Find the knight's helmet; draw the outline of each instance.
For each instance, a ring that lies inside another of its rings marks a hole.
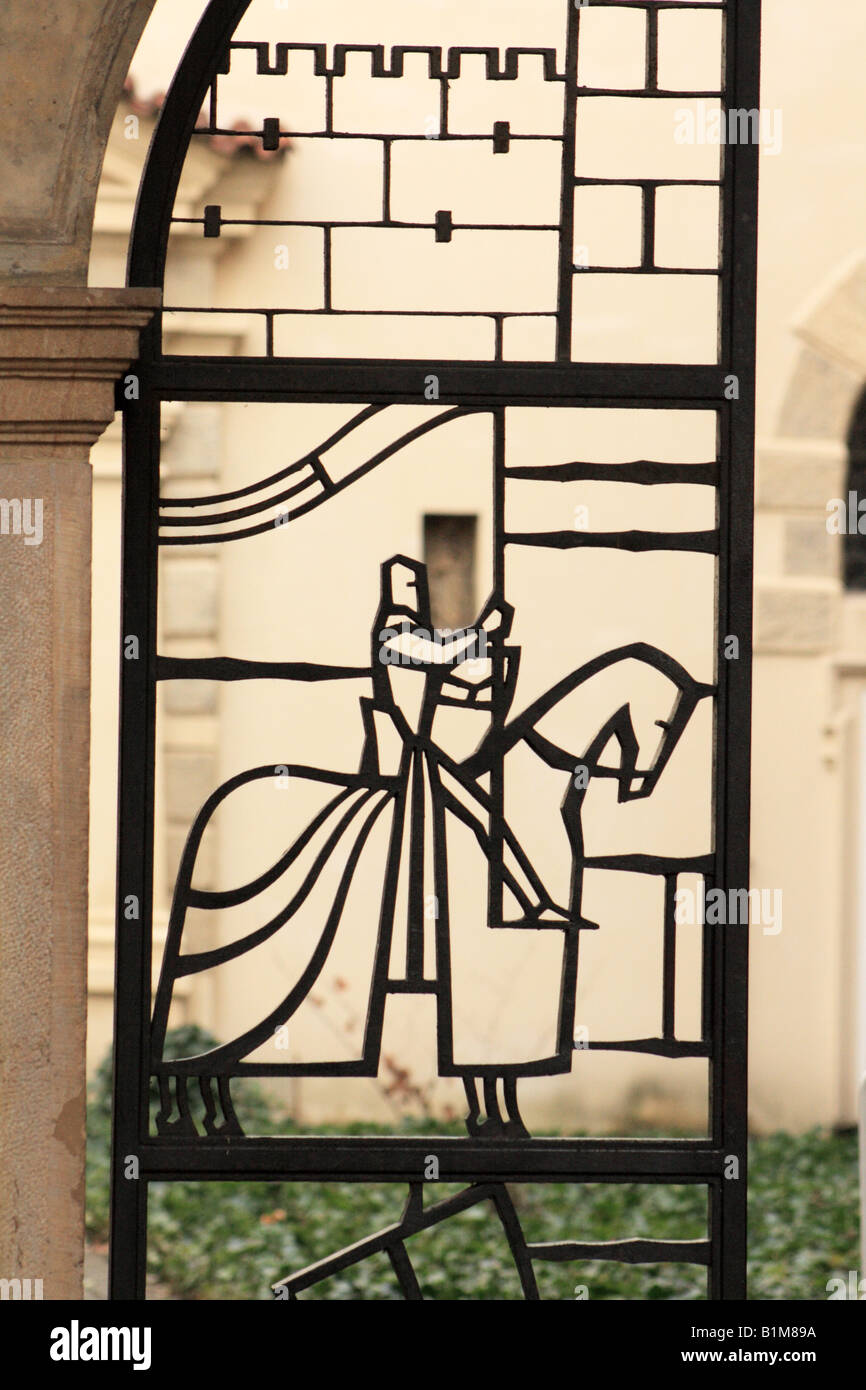
[[[380,574],[380,598],[371,633],[371,666],[376,702],[380,705],[390,703],[389,667],[391,662],[399,658],[398,646],[406,644],[418,630],[430,630],[430,605],[426,565],[403,555],[396,555],[382,563]]]
[[[430,604],[426,565],[402,555],[397,555],[384,562],[381,567],[380,607],[379,612],[383,626],[397,626],[405,617],[412,627],[422,627],[429,630],[430,620]]]

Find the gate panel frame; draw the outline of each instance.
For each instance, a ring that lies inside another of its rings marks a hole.
[[[713,409],[719,418],[717,654],[727,634],[739,638],[739,660],[717,659],[714,817],[715,884],[748,889],[751,735],[752,582],[758,144],[726,144],[722,192],[725,255],[720,280],[721,345],[718,365],[484,362],[160,357],[160,321],[145,330],[138,364],[139,400],[119,402],[124,418],[122,636],[139,638],[138,659],[121,659],[121,689],[110,1299],[145,1298],[147,1194],[150,1181],[201,1180],[417,1182],[431,1138],[306,1137],[180,1140],[149,1136],[149,1052],[156,687],[156,639],[160,408],[163,400],[374,402],[419,403],[427,374],[439,375],[441,405],[567,405]],[[743,1300],[746,1286],[748,925],[731,924],[715,932],[712,965],[705,983],[705,1005],[711,1013],[710,1130],[708,1139],[481,1139],[436,1136],[441,1181],[594,1181],[705,1184],[709,1194],[709,1299]],[[162,111],[140,191],[126,279],[135,287],[161,286],[168,229],[187,146],[212,76],[250,0],[213,0],[187,50]],[[760,0],[726,0],[725,109],[759,108]],[[678,0],[626,0],[625,8],[678,9]],[[138,916],[127,920],[123,907],[130,896],[138,898]],[[738,377],[739,400],[726,400],[726,381]],[[138,1159],[138,1179],[126,1177],[129,1157]],[[725,1178],[730,1158],[738,1160],[738,1179]]]

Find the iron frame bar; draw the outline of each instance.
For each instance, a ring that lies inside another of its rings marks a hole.
[[[599,1140],[576,1138],[512,1140],[502,1144],[433,1134],[417,1138],[289,1137],[244,1139],[242,1176],[260,1180],[357,1180],[390,1182],[417,1181],[425,1156],[434,1148],[440,1161],[440,1181],[476,1181],[492,1175],[499,1181],[545,1180],[642,1181],[723,1181],[726,1153],[706,1140]],[[138,1146],[140,1173],[147,1180],[181,1179],[220,1180],[235,1177],[236,1147],[219,1139],[203,1139],[193,1142],[149,1139]]]

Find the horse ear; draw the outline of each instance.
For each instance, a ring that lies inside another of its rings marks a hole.
[[[620,759],[618,785],[618,801],[623,802],[633,797],[632,786],[640,749],[632,718],[630,705],[626,702],[614,715],[606,727],[610,729],[611,737],[616,740],[620,748]]]

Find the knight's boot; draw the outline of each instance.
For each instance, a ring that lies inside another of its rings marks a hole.
[[[468,1133],[473,1137],[490,1138],[528,1138],[529,1133],[519,1113],[516,1090],[517,1080],[513,1077],[486,1076],[482,1078],[464,1076],[464,1083],[469,1109],[466,1119]],[[504,1118],[497,1094],[497,1083],[502,1080],[505,1114]],[[482,1098],[480,1101],[478,1084],[479,1078],[482,1082]]]

